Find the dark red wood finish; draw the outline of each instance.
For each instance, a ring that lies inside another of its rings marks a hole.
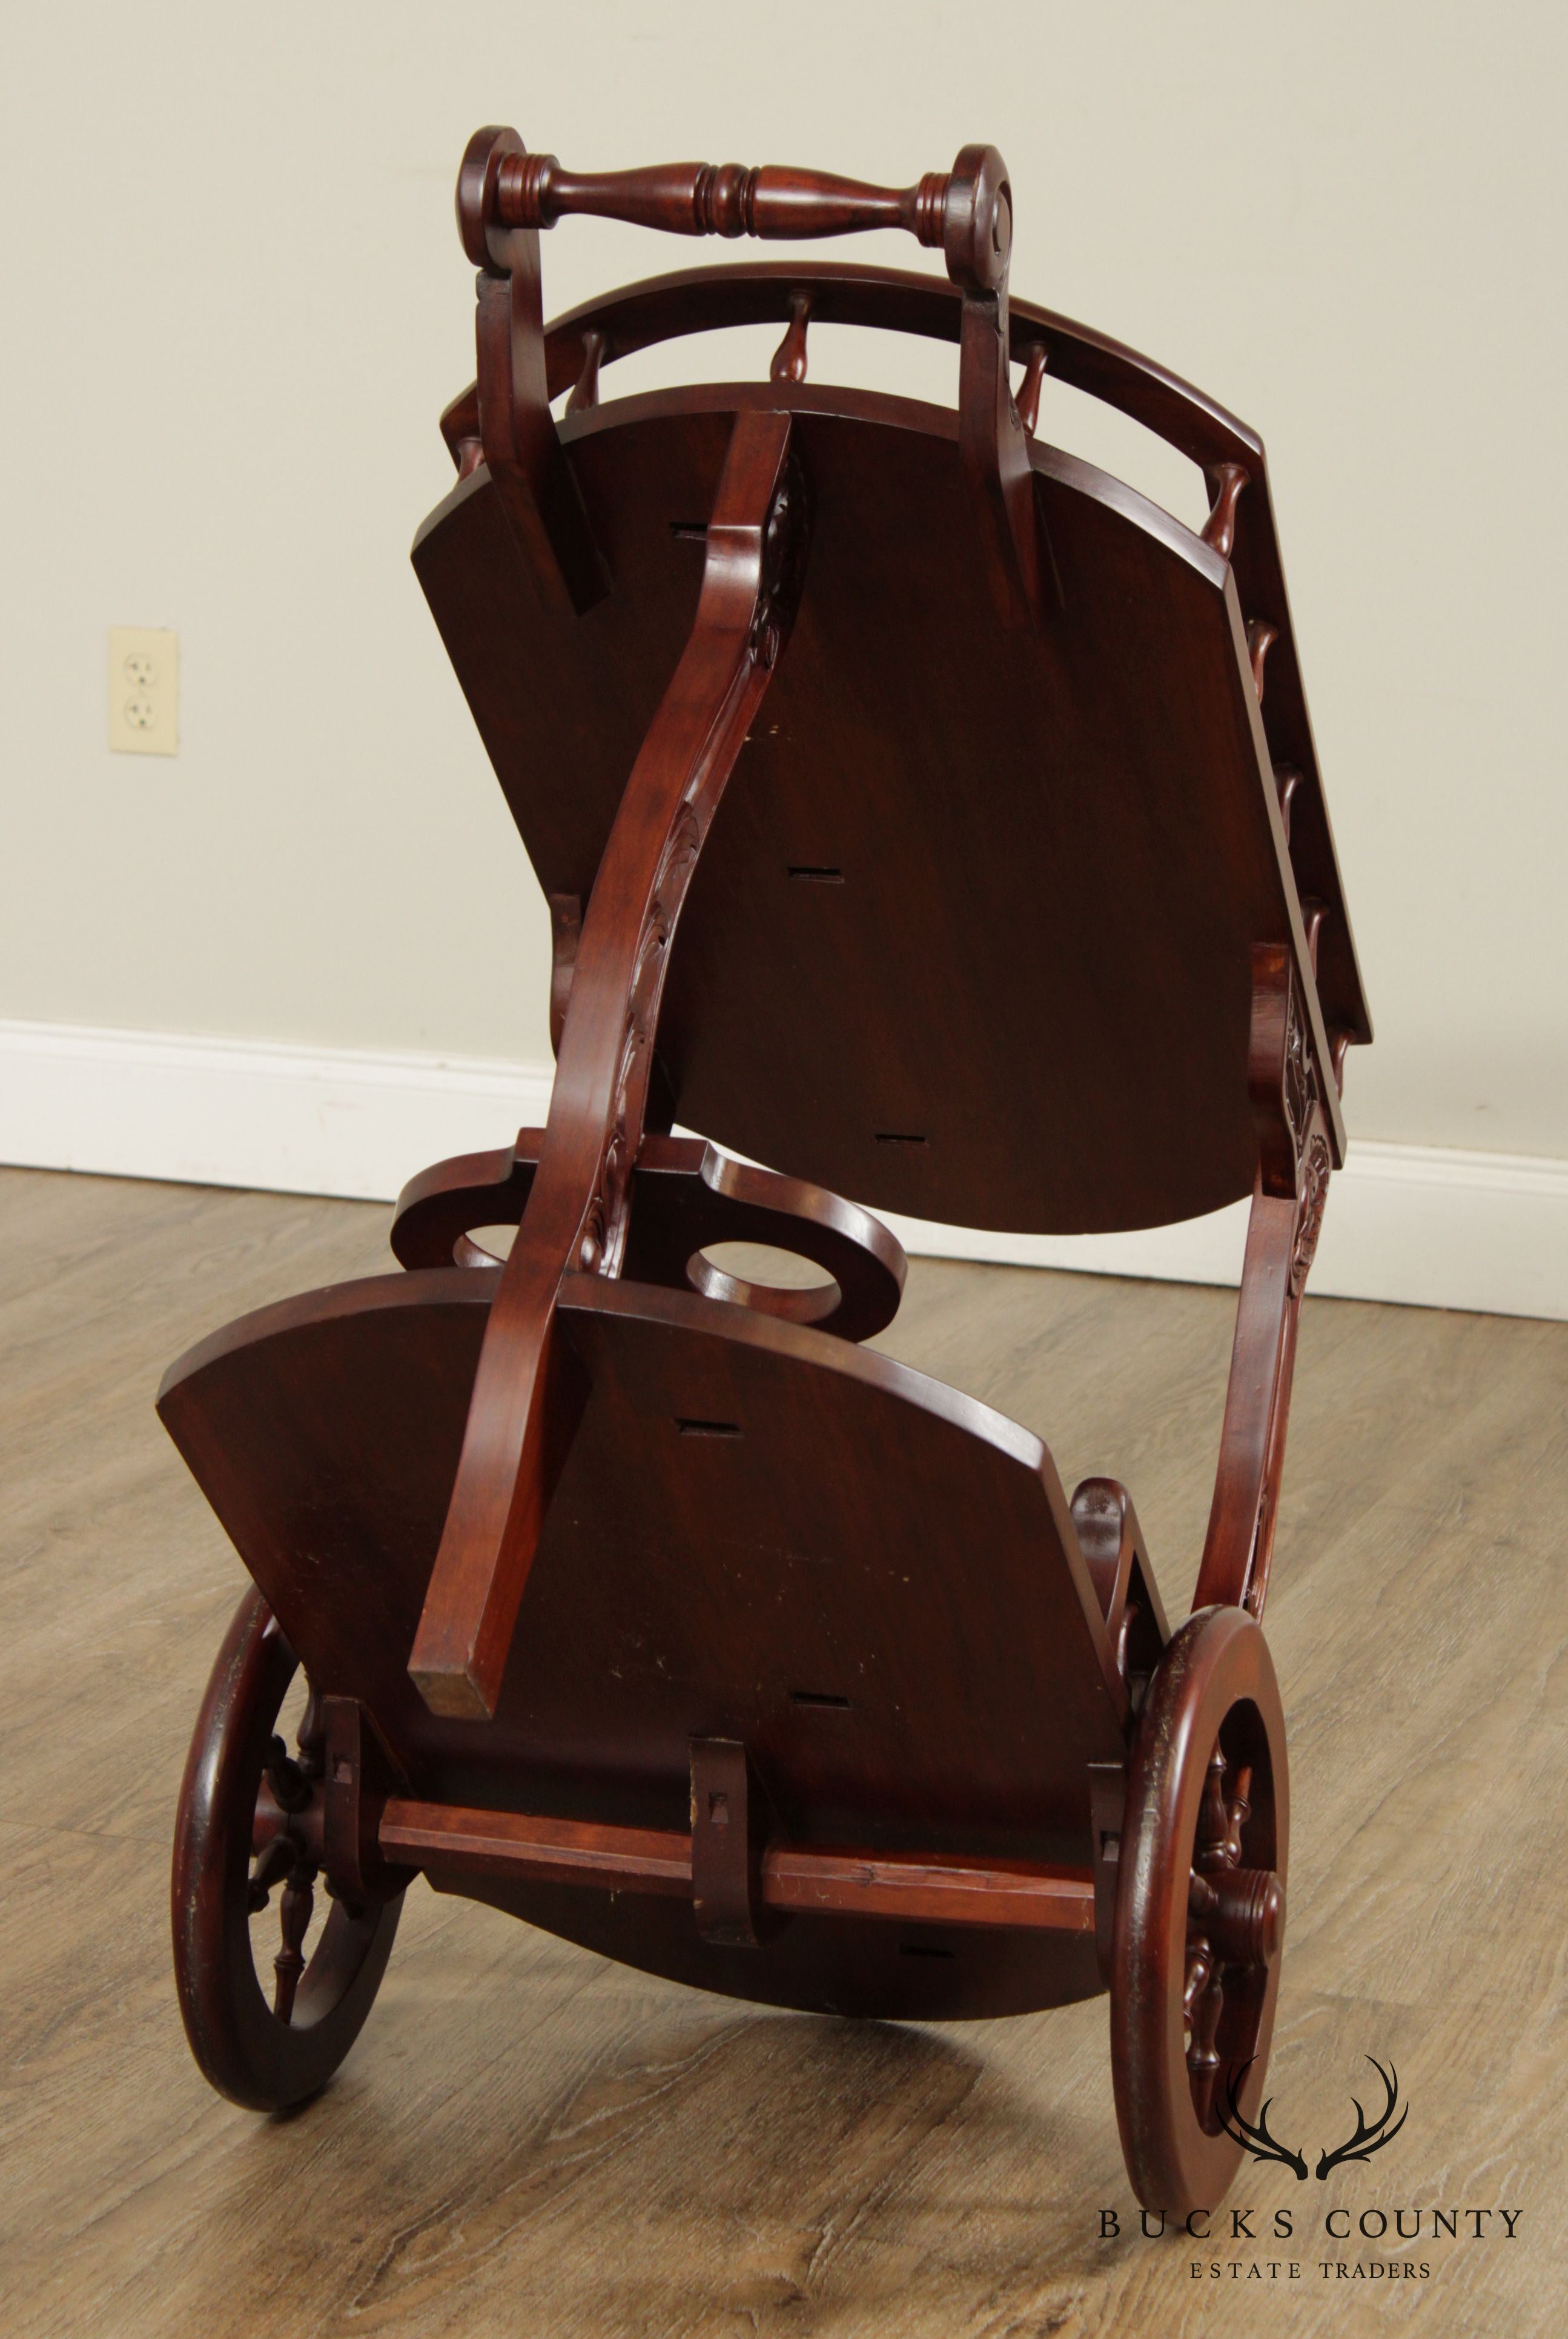
[[[406,1272],[305,1296],[230,1326],[170,1369],[159,1410],[258,1584],[220,1660],[182,1795],[174,1916],[183,2006],[202,2068],[244,2102],[285,2103],[322,2081],[363,2019],[411,1872],[654,1972],[781,2007],[934,2018],[1042,2008],[1110,1988],[1117,2110],[1139,2198],[1178,2213],[1218,2200],[1260,2109],[1283,1934],[1287,1793],[1283,1716],[1262,1633],[1301,1297],[1343,1131],[1344,1051],[1370,1035],[1302,694],[1259,441],[1211,402],[1129,350],[1008,296],[1012,194],[1001,156],[980,145],[901,192],[794,171],[691,164],[584,175],[494,128],[470,141],[459,181],[459,224],[478,279],[476,383],[440,419],[459,479],[417,538],[414,563],[550,905],[556,1081],[547,1128],[421,1172],[400,1197],[391,1239]],[[1172,1636],[1127,1490],[1093,1477],[1067,1501],[1044,1447],[989,1409],[857,1346],[897,1308],[904,1255],[863,1204],[994,1228],[1070,1231],[1168,1223],[1253,1193],[1217,1486],[1193,1617]],[[813,235],[895,225],[943,254],[950,281],[787,262],[656,279],[542,325],[538,233],[575,212],[699,234]],[[1145,421],[1205,469],[1212,508],[1200,534],[1034,435],[1047,372]],[[959,344],[957,411],[809,382],[812,325],[888,325]],[[770,319],[784,329],[765,380],[601,402],[605,368],[656,340]],[[787,1292],[726,1275],[708,1253],[735,1240],[782,1245],[832,1279]],[[284,1883],[272,2014],[249,1966],[248,1905]],[[267,1733],[297,1652],[313,1691],[295,1756]],[[321,1950],[303,1950],[318,1870],[335,1898]]]
[[[1053,311],[1011,296],[1009,306],[1010,352],[1013,362],[1081,391],[1149,428],[1203,470],[1218,513],[1204,535],[1233,567],[1240,603],[1251,617],[1277,629],[1264,724],[1270,761],[1294,801],[1287,828],[1299,894],[1326,907],[1320,986],[1327,1027],[1361,1044],[1372,1038],[1297,655],[1263,444],[1257,433],[1202,392],[1137,351]],[[863,264],[774,261],[680,271],[618,289],[568,311],[546,329],[545,360],[548,396],[555,399],[580,376],[587,337],[597,336],[597,363],[606,364],[672,338],[748,323],[794,321],[804,301],[814,321],[860,325],[958,342],[962,296],[951,281]],[[458,463],[464,437],[477,431],[477,395],[472,387],[453,402],[442,424]]]
[[[691,1741],[731,1738],[749,1749],[788,1842],[826,1850],[968,1856],[1089,1870],[1086,1764],[1121,1760],[1129,1700],[1108,1619],[1050,1459],[1034,1437],[978,1404],[853,1344],[725,1303],[575,1273],[564,1281],[557,1324],[579,1402],[493,1722],[432,1715],[405,1672],[441,1532],[498,1271],[452,1268],[389,1277],[302,1297],[228,1327],[173,1368],[160,1400],[163,1418],[316,1682],[363,1704],[399,1772],[424,1801],[620,1826],[689,1831]],[[744,1974],[745,1991],[789,2004],[873,2008],[884,1986],[905,2012],[1014,2011],[1097,1988],[1091,1943],[992,1944],[972,1927],[950,1958],[906,1956],[881,1920],[803,1917]],[[665,1920],[638,1900],[611,1913],[523,1870],[508,1886],[519,1910],[576,1939],[612,1920],[620,1956],[719,1989],[737,1988],[734,1962],[691,1930],[641,1939]]]
[[[1198,1609],[1174,1638],[1156,1675],[1133,1751],[1120,1844],[1121,1888],[1118,1898],[1110,1982],[1112,2066],[1124,2156],[1139,2199],[1176,2216],[1211,2207],[1225,2196],[1245,2154],[1238,2127],[1259,2120],[1280,1972],[1288,1837],[1288,1797],[1283,1716],[1277,1681],[1261,1630],[1234,1605]]]
[[[232,2100],[259,2110],[277,2110],[317,2093],[344,2057],[370,2013],[391,1949],[401,1908],[397,1889],[370,1900],[334,1901],[308,1964],[299,1955],[315,1878],[327,1855],[322,1823],[322,1746],[317,1706],[308,1706],[297,1762],[272,1733],[298,1660],[258,1593],[242,1599],[217,1659],[193,1737],[181,1795],[171,1881],[175,1972],[184,2025],[197,2062],[212,2085]],[[248,1923],[274,1890],[280,1891],[282,1934],[270,2008],[254,1969]]]
[[[899,226],[942,251],[961,301],[961,444],[963,473],[994,610],[1004,624],[1028,628],[1040,620],[1050,598],[1023,428],[1008,386],[1008,275],[1011,237],[1011,193],[1003,161],[991,146],[964,147],[948,174],[931,173],[902,192],[791,169],[685,163],[607,174],[570,173],[552,156],[528,155],[515,130],[493,126],[474,133],[459,170],[456,207],[465,250],[478,269],[475,433],[517,548],[548,605],[581,613],[602,597],[606,582],[593,527],[576,498],[547,401],[541,324],[538,231],[575,210],[693,235],[822,237],[869,227]],[[585,340],[573,406],[593,401],[605,343]]]
[[[528,1200],[526,1239],[515,1245],[503,1273],[473,1394],[465,1446],[410,1669],[433,1708],[474,1715],[492,1713],[549,1490],[551,1424],[569,1401],[558,1387],[550,1332],[561,1279],[567,1271],[618,1275],[625,1256],[631,1179],[642,1143],[669,951],[707,833],[792,624],[804,552],[806,514],[798,469],[791,477],[789,417],[756,411],[736,420],[706,529],[702,595],[687,645],[634,765],[577,942],[545,1145]]]
[[[729,1299],[858,1341],[883,1330],[897,1311],[908,1266],[902,1247],[880,1221],[834,1195],[735,1160],[701,1140],[656,1134],[645,1137],[637,1160],[636,1205],[627,1225],[625,1279]],[[409,1182],[399,1197],[390,1235],[394,1255],[407,1268],[496,1264],[496,1256],[470,1239],[477,1231],[517,1226],[524,1215],[546,1131],[524,1129],[514,1148],[440,1161]],[[817,1263],[833,1280],[819,1287],[792,1288],[741,1281],[701,1258],[703,1248],[730,1243],[765,1245]]]
[[[969,1855],[920,1856],[823,1850],[770,1841],[761,1861],[760,1899],[774,1910],[793,1913],[886,1916],[898,1922],[995,1926],[1082,1934],[1093,1930],[1094,1891],[1088,1870],[984,1860]],[[379,1841],[388,1853],[428,1870],[447,1868],[459,1874],[491,1870],[507,1876],[690,1900],[694,1888],[694,1832],[616,1827],[391,1798],[383,1805]],[[735,1824],[733,1807],[725,1814],[725,1827]]]
[[[816,511],[798,620],[693,879],[658,1039],[676,1120],[739,1151],[874,1208],[966,1225],[1068,1233],[1158,1223],[1217,1209],[1251,1189],[1257,1145],[1246,1084],[1252,943],[1274,939],[1311,965],[1233,577],[1217,552],[1100,472],[1037,447],[1035,478],[1065,604],[1044,636],[996,625],[950,413],[863,394],[772,383],[638,398],[570,418],[571,459],[616,577],[616,595],[577,621],[540,613],[476,472],[421,531],[415,564],[546,892],[587,898],[636,749],[696,603],[701,548],[677,531],[706,513],[736,411],[785,400]],[[1315,991],[1302,987],[1323,1057],[1331,1047]]]

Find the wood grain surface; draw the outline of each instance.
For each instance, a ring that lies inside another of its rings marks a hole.
[[[166,1862],[183,1752],[212,1657],[242,1582],[237,1563],[151,1409],[169,1356],[238,1311],[387,1264],[387,1211],[348,1204],[6,1171],[0,1175],[0,2331],[9,2334],[1075,2334],[1307,2331],[1558,2332],[1564,2323],[1562,1950],[1568,1329],[1559,1326],[1309,1299],[1302,1319],[1291,1446],[1268,1618],[1292,1743],[1290,1927],[1270,2081],[1272,2128],[1315,2151],[1347,2135],[1368,2052],[1396,2064],[1410,2117],[1387,2151],[1321,2184],[1257,2166],[1232,2192],[1260,2237],[1199,2245],[1139,2238],[1111,2112],[1104,2002],[975,2025],[872,2026],[738,2008],[614,1966],[488,1910],[414,1887],[379,2004],[343,2071],[321,2101],[288,2119],[261,2120],[215,2098],[188,2057],[169,1970]],[[1131,1486],[1171,1610],[1183,1606],[1202,1547],[1235,1306],[1230,1293],[920,1261],[883,1348],[1005,1409],[1050,1439],[1064,1477],[1110,1472]],[[1317,2224],[1327,2206],[1518,2210],[1517,2238],[1322,2243]],[[1386,2265],[1390,2255],[1427,2263],[1427,2281],[1324,2277],[1320,2262]],[[1294,2243],[1262,2239],[1277,2206],[1296,2216]]]
[[[1040,640],[996,624],[950,410],[823,386],[764,383],[656,392],[572,416],[565,429],[575,479],[614,567],[617,589],[582,618],[538,609],[487,473],[463,478],[419,528],[412,558],[452,665],[545,893],[587,900],[631,770],[692,624],[703,571],[700,539],[737,418],[786,406],[814,517],[799,617],[693,873],[661,1011],[658,1042],[678,1120],[735,1151],[881,1209],[977,1226],[1090,1232],[1198,1215],[1250,1190],[1257,1154],[1244,1084],[1252,943],[1291,940],[1321,1062],[1330,1060],[1254,680],[1234,575],[1209,547],[1092,467],[1037,446],[1039,507],[1070,599]]]

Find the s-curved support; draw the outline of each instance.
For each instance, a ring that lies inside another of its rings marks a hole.
[[[710,823],[765,691],[797,601],[804,553],[804,479],[790,458],[790,417],[760,411],[738,416],[707,533],[705,577],[694,631],[631,774],[581,927],[544,1146],[519,1232],[491,1308],[451,1502],[409,1668],[432,1712],[475,1719],[493,1715],[516,1620],[541,1528],[557,1437],[569,1415],[571,1395],[552,1334],[558,1290],[566,1274],[619,1274],[627,1234],[630,1180],[642,1140],[660,1002],[671,941]]]

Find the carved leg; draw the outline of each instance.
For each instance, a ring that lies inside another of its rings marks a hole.
[[[737,418],[706,540],[705,575],[694,632],[632,772],[583,922],[566,1007],[546,1141],[520,1229],[491,1308],[453,1495],[409,1671],[432,1712],[478,1719],[492,1714],[548,1493],[548,1428],[567,1404],[550,1337],[564,1274],[619,1274],[626,1233],[629,1182],[643,1135],[658,1014],[670,944],[707,829],[765,689],[794,610],[804,552],[803,483],[789,460],[790,419],[784,413],[745,412]]]
[[[1238,1604],[1260,1618],[1267,1591],[1287,1424],[1300,1303],[1321,1223],[1331,1167],[1320,1082],[1287,952],[1271,947],[1256,950],[1249,1079],[1259,1137],[1260,1162],[1248,1229],[1215,1493],[1194,1607]]]

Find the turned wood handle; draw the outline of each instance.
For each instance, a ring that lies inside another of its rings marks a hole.
[[[567,212],[597,215],[678,233],[769,239],[814,239],[874,228],[902,228],[924,246],[943,251],[951,277],[967,290],[992,296],[1005,287],[1011,235],[1011,193],[1003,158],[988,144],[962,148],[950,173],[929,173],[907,189],[881,188],[842,177],[785,167],[680,163],[606,173],[571,173],[551,154],[529,153],[516,130],[493,124],[473,133],[458,175],[457,209],[463,246],[477,267],[511,274],[518,260],[510,241],[547,227]]]
[[[567,213],[589,214],[683,234],[771,239],[814,239],[873,228],[900,227],[931,248],[942,244],[949,173],[929,173],[902,190],[878,187],[835,175],[774,165],[748,168],[735,163],[678,163],[610,173],[583,173],[568,171],[551,154],[509,153],[502,161],[494,178],[494,222],[508,228],[545,229]]]

